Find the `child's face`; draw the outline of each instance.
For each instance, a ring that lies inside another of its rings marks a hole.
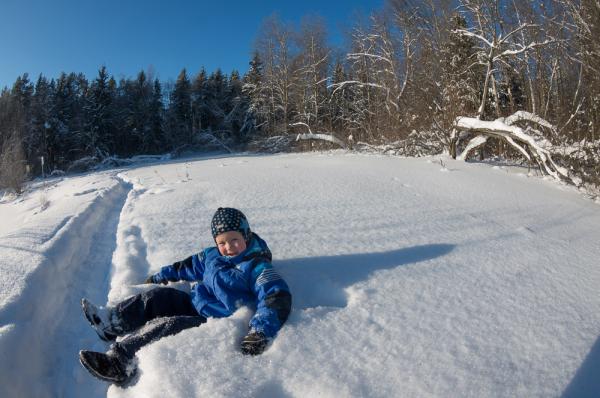
[[[226,256],[235,256],[241,253],[245,250],[247,246],[243,236],[240,232],[236,231],[230,231],[217,235],[215,240],[219,251],[221,255]]]

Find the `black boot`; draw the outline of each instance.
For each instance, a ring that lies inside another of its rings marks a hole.
[[[116,339],[117,335],[116,331],[111,320],[112,316],[110,309],[98,307],[85,298],[84,297],[81,301],[82,310],[86,318],[101,339],[108,342],[112,342]]]
[[[121,384],[129,380],[133,375],[134,371],[128,372],[126,363],[116,355],[112,354],[111,352],[107,353],[93,352],[95,351],[80,350],[79,357],[81,363],[91,374],[99,379],[113,383]]]

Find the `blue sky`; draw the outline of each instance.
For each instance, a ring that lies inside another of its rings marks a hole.
[[[194,75],[203,65],[210,72],[220,67],[228,74],[233,68],[245,73],[259,27],[264,18],[276,13],[285,21],[297,23],[307,14],[319,14],[327,21],[331,43],[341,44],[343,27],[353,26],[353,18],[382,8],[384,0],[304,0],[300,1],[278,0],[175,0],[167,1],[145,0],[0,0],[0,87],[11,86],[19,75],[27,72],[33,81],[41,73],[50,78],[57,77],[60,72],[83,72],[90,79],[95,77],[100,66],[104,64],[115,78],[135,76],[142,69],[152,68],[161,81],[173,80],[183,67]]]

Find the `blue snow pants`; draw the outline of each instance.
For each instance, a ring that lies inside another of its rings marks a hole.
[[[173,288],[161,287],[131,297],[119,303],[115,308],[122,330],[120,334],[126,336],[120,341],[112,344],[111,350],[121,358],[131,360],[140,348],[163,337],[176,334],[185,329],[198,326],[206,322],[206,318],[198,314],[193,305],[189,294]]]

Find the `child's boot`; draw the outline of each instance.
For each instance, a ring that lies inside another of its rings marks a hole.
[[[119,384],[126,382],[132,377],[135,372],[134,370],[128,373],[127,362],[110,351],[107,353],[94,352],[94,351],[81,350],[79,353],[79,358],[80,362],[92,375],[101,380]]]
[[[110,308],[97,307],[88,300],[84,298],[81,301],[82,309],[85,316],[100,338],[105,341],[110,342],[115,340],[118,334],[112,319],[112,312]]]

